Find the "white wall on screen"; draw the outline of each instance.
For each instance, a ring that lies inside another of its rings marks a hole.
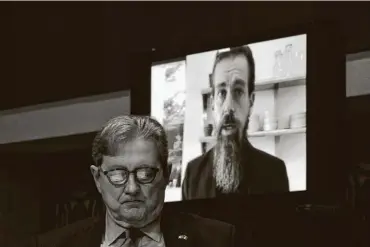
[[[290,187],[290,191],[299,191],[306,190],[306,133],[296,134],[284,136],[280,136],[279,145],[277,145],[276,155],[284,161],[286,166],[289,180]]]
[[[249,140],[252,146],[256,148],[274,156],[276,156],[276,152],[275,137],[273,136],[266,136],[262,137],[250,137]]]
[[[293,134],[295,135],[281,136],[277,148],[278,149],[276,155],[282,159],[283,159],[286,165],[289,178],[290,186],[291,191],[299,191],[307,189],[306,188],[306,134]],[[290,115],[298,113],[306,112],[306,86],[304,85],[290,87],[280,88],[277,93],[277,114],[279,121],[279,128],[289,128],[289,119]]]
[[[279,128],[283,129],[289,127],[289,119],[290,115],[298,113],[306,112],[306,88],[305,84],[300,86],[296,86],[281,88],[277,91],[277,98],[276,102],[277,106],[277,115],[279,122]]]

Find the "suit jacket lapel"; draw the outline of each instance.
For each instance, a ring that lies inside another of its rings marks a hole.
[[[243,148],[242,146],[243,153],[242,158],[243,170],[243,178],[241,186],[241,193],[244,194],[249,194],[251,193],[254,176],[254,148],[248,140],[246,139],[243,143]]]
[[[86,247],[100,247],[101,245],[102,239],[105,229],[105,217],[99,217],[99,219],[98,219],[90,233],[90,234],[88,243],[90,244]]]
[[[185,218],[180,214],[175,214],[168,212],[162,213],[161,228],[164,238],[166,247],[196,247],[194,240],[195,235],[194,234],[194,229],[189,228]]]
[[[212,198],[216,197],[216,185],[215,181],[213,177],[213,148],[203,155],[201,162],[201,167],[202,171],[200,176],[199,183],[197,187],[197,192],[196,194],[198,198]]]

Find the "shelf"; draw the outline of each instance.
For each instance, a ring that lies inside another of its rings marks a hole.
[[[272,136],[277,136],[293,134],[306,133],[306,127],[302,128],[286,129],[282,129],[270,131],[260,131],[248,134],[249,137],[255,137]]]
[[[302,128],[288,129],[282,129],[270,131],[261,131],[250,133],[249,132],[248,137],[258,137],[273,136],[277,136],[293,134],[306,133],[306,127]],[[215,142],[215,137],[211,136],[207,136],[209,137],[201,137],[200,140],[202,143],[206,143]]]
[[[293,76],[295,77],[285,78],[277,78],[258,81],[257,81],[255,85],[256,85],[255,90],[257,91],[261,91],[265,90],[274,89],[275,86],[278,86],[279,88],[295,86],[304,85],[306,84],[306,77],[304,76]],[[204,95],[210,94],[212,92],[212,88],[207,88],[200,91]]]

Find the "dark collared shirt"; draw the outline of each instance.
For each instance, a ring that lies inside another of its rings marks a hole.
[[[128,238],[121,237],[127,234],[128,236],[128,230],[120,226],[112,220],[108,214],[106,214],[106,219],[105,221],[106,229],[103,241],[102,242],[101,247],[133,247],[131,246],[140,247],[165,247],[163,235],[160,229],[160,221],[159,219],[139,230],[143,233],[143,237],[139,238],[135,246]]]

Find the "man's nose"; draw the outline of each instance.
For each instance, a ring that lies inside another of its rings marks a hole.
[[[235,103],[233,98],[230,92],[228,92],[226,96],[225,102],[224,105],[224,113],[234,113],[235,109],[234,108],[234,103]]]
[[[233,122],[234,120],[234,112],[230,110],[229,111],[225,113],[225,121],[226,123]]]
[[[128,194],[137,194],[140,188],[139,187],[139,186],[136,181],[133,175],[134,174],[130,174],[126,183],[125,189],[125,193]]]

